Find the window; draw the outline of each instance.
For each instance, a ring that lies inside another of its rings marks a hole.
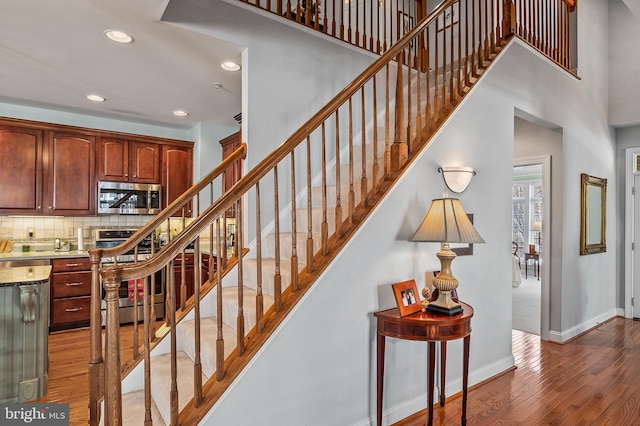
[[[535,245],[535,251],[540,251],[540,242],[541,232],[532,230],[535,222],[542,222],[543,206],[542,202],[543,194],[542,180],[540,175],[541,171],[541,166],[525,166],[514,168],[514,180],[512,192],[512,240],[518,244],[518,250],[517,255],[522,259],[524,253],[529,251],[529,245]],[[540,173],[532,173],[531,167],[537,167]]]

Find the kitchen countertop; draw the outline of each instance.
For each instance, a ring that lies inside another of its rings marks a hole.
[[[42,266],[23,266],[0,269],[0,286],[27,284],[43,284],[48,282],[52,267],[49,265],[44,265]]]
[[[19,260],[31,260],[50,259],[59,257],[60,258],[70,258],[89,257],[87,250],[81,251],[74,250],[70,251],[52,251],[41,251],[17,252],[15,251],[7,253],[0,253],[0,261]]]

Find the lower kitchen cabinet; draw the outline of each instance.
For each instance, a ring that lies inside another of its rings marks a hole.
[[[51,308],[50,331],[55,331],[72,328],[89,326],[90,316],[91,292],[91,263],[89,258],[68,258],[64,259],[52,259],[51,291]]]

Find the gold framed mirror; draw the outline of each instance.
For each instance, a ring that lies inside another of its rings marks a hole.
[[[581,177],[581,222],[580,245],[580,255],[600,253],[606,252],[606,195],[607,179],[591,176],[582,172]]]

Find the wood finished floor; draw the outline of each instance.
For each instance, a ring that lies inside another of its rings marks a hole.
[[[468,394],[467,425],[640,425],[640,355],[637,351],[640,347],[640,322],[621,318],[616,318],[601,325],[567,344],[563,345],[540,341],[538,336],[513,330],[513,352],[517,369],[471,389]],[[446,407],[434,406],[434,425],[460,424],[461,397],[455,396],[446,402]],[[425,425],[426,416],[424,411],[395,424],[405,426]],[[473,336],[470,349],[473,353]]]
[[[616,318],[564,345],[541,342],[537,336],[517,331],[513,331],[513,351],[517,369],[471,389],[468,398],[467,425],[640,425],[640,355],[636,351],[640,343],[640,322],[620,318]],[[50,364],[48,393],[39,402],[65,402],[70,404],[71,425],[86,425],[88,416],[88,389],[89,329],[50,334],[49,339]],[[434,406],[434,425],[460,424],[461,398],[455,396],[447,400],[446,407]],[[424,425],[426,419],[423,411],[396,424],[406,426]],[[129,348],[132,332],[125,326],[121,338]]]
[[[89,388],[88,381],[88,365],[90,357],[90,335],[89,328],[54,333],[49,335],[49,365],[47,394],[36,402],[68,403],[70,407],[70,425],[87,425],[88,421]],[[124,325],[121,330],[121,342],[123,348],[131,348],[133,326]],[[122,350],[122,359],[128,359],[131,355],[131,350]]]

